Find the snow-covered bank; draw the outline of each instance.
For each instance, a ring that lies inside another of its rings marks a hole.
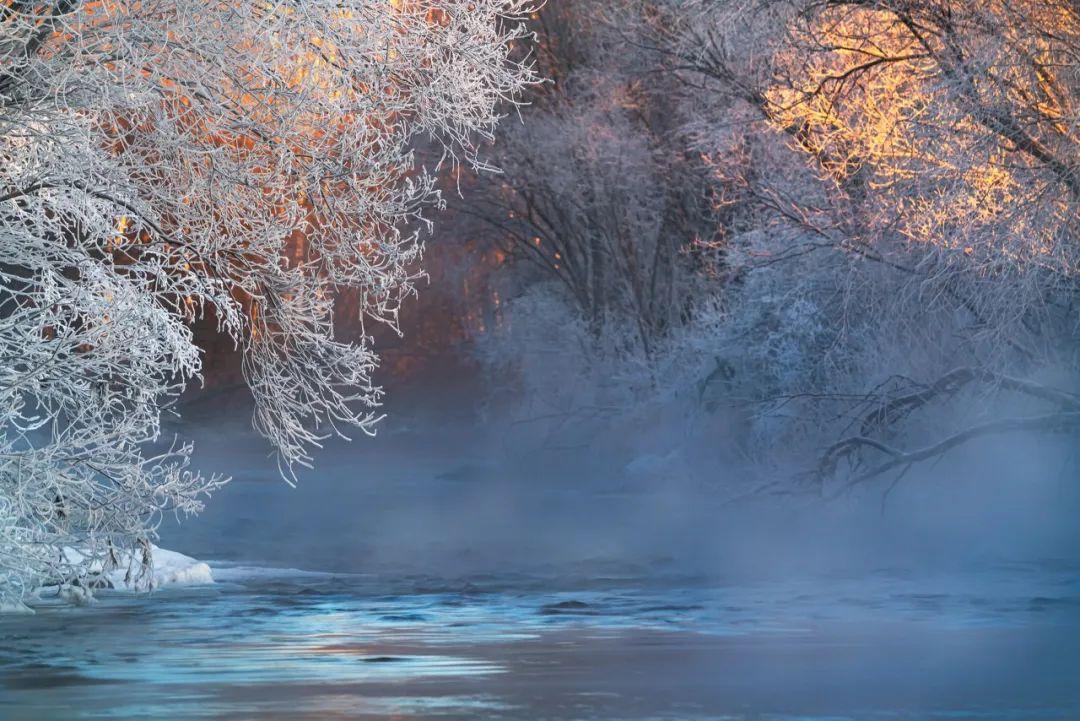
[[[214,580],[209,565],[181,553],[161,548],[151,544],[152,568],[152,575],[148,578],[140,573],[141,559],[137,558],[130,552],[122,554],[116,567],[102,575],[104,586],[119,590],[133,591],[152,590],[168,586],[187,586],[213,584]],[[64,550],[64,555],[71,564],[76,565],[82,562],[82,555],[78,550],[69,548]],[[91,574],[101,574],[101,564],[91,564],[90,570]]]
[[[192,586],[214,584],[214,579],[210,566],[206,563],[177,552],[152,546],[153,572],[151,587],[155,589],[168,586]],[[115,588],[134,590],[133,584],[124,581],[124,573],[120,568],[110,573],[109,578]]]
[[[88,586],[66,585],[57,590],[56,585],[46,584],[28,596],[29,604],[23,601],[11,600],[0,603],[0,614],[23,613],[34,613],[32,606],[38,601],[46,600],[50,595],[63,601],[80,605],[91,603],[94,598],[95,588],[106,588],[129,593],[172,587],[182,587],[208,585],[215,582],[210,566],[206,563],[177,552],[151,545],[152,569],[149,577],[139,574],[141,562],[130,553],[123,554],[116,568],[102,574],[100,563],[91,563],[90,568],[91,577],[96,576],[94,583]],[[77,564],[82,562],[83,554],[75,548],[65,548],[63,554],[68,563]]]

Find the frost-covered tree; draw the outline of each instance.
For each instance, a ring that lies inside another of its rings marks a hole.
[[[378,359],[366,335],[350,342],[334,335],[334,293],[348,288],[360,293],[362,320],[396,327],[400,303],[413,292],[422,245],[415,229],[424,209],[439,202],[431,175],[414,164],[409,143],[421,134],[441,143],[451,161],[473,161],[473,138],[491,135],[500,105],[532,80],[528,65],[511,59],[512,45],[526,32],[518,21],[530,8],[527,0],[139,0],[1,0],[0,19],[0,602],[15,602],[40,583],[89,586],[96,574],[127,562],[135,576],[145,572],[149,541],[163,514],[197,512],[204,496],[222,481],[187,470],[188,445],[158,443],[160,412],[200,373],[200,357],[189,324],[207,312],[243,350],[245,375],[256,401],[255,425],[278,450],[285,472],[305,463],[326,432],[373,431],[381,393],[370,378]]]
[[[648,54],[632,44],[633,29],[609,22],[610,3],[591,0],[547,4],[535,20],[537,58],[550,82],[536,88],[524,122],[506,130],[490,152],[504,171],[465,193],[464,213],[477,221],[472,231],[499,250],[513,279],[502,287],[504,326],[488,332],[484,348],[496,352],[501,337],[506,365],[547,371],[545,383],[553,390],[543,396],[549,400],[562,393],[570,406],[596,394],[603,382],[581,368],[575,373],[566,369],[571,358],[609,364],[608,381],[636,388],[652,383],[657,359],[669,339],[690,319],[703,280],[701,263],[692,251],[694,242],[716,232],[710,173],[700,154],[689,151],[679,130],[683,119],[670,77],[648,73]],[[548,329],[549,323],[561,328],[561,362],[554,363]]]
[[[844,437],[825,451],[819,479],[851,461],[856,481],[907,467],[986,434],[1017,430],[1059,430],[1079,423],[1077,396],[1023,379],[1063,368],[1076,379],[1078,277],[1080,145],[1080,13],[1070,0],[960,3],[941,0],[683,0],[671,3],[628,3],[650,18],[653,46],[669,69],[697,87],[701,115],[695,126],[698,146],[711,154],[737,218],[719,251],[738,272],[737,292],[730,294],[730,321],[752,339],[785,339],[783,352],[757,356],[800,366],[800,384],[757,384],[756,392],[795,416],[794,407],[827,400],[830,411],[815,418],[814,431],[842,429]],[[981,397],[1016,395],[1020,414],[1002,419],[988,403],[970,417],[934,424],[920,409],[979,387]],[[800,323],[782,322],[797,307]]]

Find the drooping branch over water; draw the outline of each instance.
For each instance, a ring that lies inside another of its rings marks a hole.
[[[373,431],[381,396],[370,375],[379,360],[366,333],[350,341],[334,336],[334,293],[351,288],[360,295],[360,321],[397,327],[400,304],[414,292],[422,246],[415,223],[440,202],[431,176],[412,159],[413,139],[432,138],[457,162],[472,163],[476,139],[490,137],[504,109],[533,78],[528,63],[511,59],[512,45],[527,33],[519,21],[532,7],[526,0],[307,0],[291,3],[189,0],[4,2],[0,2],[0,547],[0,600],[15,599],[39,583],[87,585],[117,561],[114,549],[146,544],[164,514],[196,512],[221,479],[188,471],[189,446],[179,442],[158,453],[161,412],[201,371],[190,323],[208,313],[244,352],[244,371],[256,404],[255,425],[278,451],[285,471],[311,462],[311,451],[328,432]]]

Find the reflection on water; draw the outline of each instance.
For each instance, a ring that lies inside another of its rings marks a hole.
[[[0,719],[7,721],[69,719],[378,719],[382,718],[848,720],[877,719],[1079,719],[1080,710],[1080,574],[1076,569],[1036,565],[989,569],[936,579],[885,572],[868,578],[703,587],[686,579],[612,578],[591,581],[485,577],[450,583],[424,578],[391,579],[219,567],[215,587],[161,592],[152,597],[106,596],[92,609],[46,607],[33,617],[0,617]]]

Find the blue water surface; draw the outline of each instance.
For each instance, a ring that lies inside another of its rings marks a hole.
[[[726,585],[687,578],[613,575],[571,579],[536,576],[481,576],[451,579],[324,574],[215,564],[215,586],[162,590],[146,597],[107,592],[88,609],[45,603],[34,616],[0,617],[0,720],[17,721],[104,719],[705,719],[790,721],[1080,719],[1080,572],[1075,568],[1036,563],[974,569],[970,573],[915,577],[893,569],[865,575]]]

